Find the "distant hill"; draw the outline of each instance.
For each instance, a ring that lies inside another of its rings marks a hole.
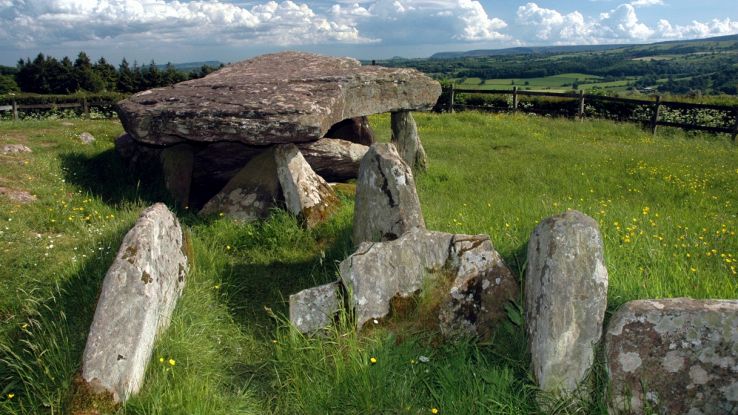
[[[484,49],[461,52],[441,52],[433,54],[429,59],[453,59],[469,57],[499,56],[512,55],[541,54],[552,54],[602,51],[621,48],[628,45],[583,45],[561,46],[544,46],[518,47],[499,49]]]
[[[172,65],[179,71],[188,72],[194,69],[200,69],[204,65],[209,66],[215,68],[217,68],[223,63],[219,61],[201,61],[197,62],[177,63]],[[166,68],[166,64],[156,64],[157,68],[162,69]]]
[[[619,51],[636,53],[640,55],[647,51],[661,53],[668,51],[681,53],[703,51],[708,51],[712,49],[721,49],[736,48],[738,41],[738,35],[723,36],[708,38],[658,42],[647,44],[589,45],[553,46],[519,47],[499,49],[485,49],[460,52],[441,52],[433,54],[429,59],[453,59],[474,57],[520,55],[547,54],[578,53],[584,52]]]

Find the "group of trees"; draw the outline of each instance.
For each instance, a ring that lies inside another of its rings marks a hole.
[[[9,67],[0,67],[0,93],[16,91],[46,94],[68,94],[81,91],[94,92],[114,92],[131,93],[157,87],[171,85],[189,79],[202,77],[216,69],[206,65],[190,72],[179,71],[170,63],[161,69],[152,59],[151,64],[140,66],[136,62],[131,66],[124,58],[117,68],[102,58],[93,63],[86,53],[80,52],[74,61],[66,57],[60,60],[40,53],[35,59],[20,60],[15,68]]]

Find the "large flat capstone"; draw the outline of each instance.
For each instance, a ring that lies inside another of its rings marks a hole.
[[[415,69],[362,66],[356,59],[331,57],[299,52],[282,52],[258,57],[230,65],[203,78],[183,82],[170,87],[153,89],[139,93],[118,103],[118,113],[126,131],[140,142],[164,145],[188,140],[205,142],[222,141],[236,141],[256,145],[314,141],[324,136],[332,126],[346,119],[393,111],[431,109],[441,92],[440,84]]]
[[[694,300],[686,298],[657,300],[640,300],[627,303],[616,312],[609,324],[605,340],[605,350],[610,381],[609,405],[612,414],[699,414],[703,415],[738,414],[738,300]]]
[[[121,402],[139,391],[143,383],[145,370],[151,356],[156,336],[168,326],[175,305],[184,287],[188,264],[183,247],[183,232],[178,221],[165,205],[158,203],[146,209],[125,237],[114,261],[106,274],[83,356],[81,375],[91,391],[111,396],[114,401]]]

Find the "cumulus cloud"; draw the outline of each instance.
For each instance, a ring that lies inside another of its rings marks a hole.
[[[331,11],[334,19],[359,28],[360,32],[372,38],[381,38],[386,42],[401,41],[405,43],[427,43],[457,41],[484,41],[505,39],[510,38],[501,32],[507,25],[503,20],[489,16],[480,2],[473,0],[374,0],[360,5],[356,3],[349,6],[334,5]]]
[[[738,22],[730,19],[715,19],[706,23],[695,21],[687,25],[673,25],[667,20],[661,19],[655,27],[651,27],[639,20],[636,11],[637,6],[662,4],[661,0],[639,0],[620,5],[595,17],[585,17],[577,11],[565,14],[556,10],[543,8],[534,3],[528,3],[518,8],[516,21],[520,27],[520,36],[527,41],[545,41],[556,44],[592,44],[636,42],[708,37],[738,33]]]
[[[663,5],[665,4],[663,0],[635,0],[629,4],[635,7],[645,7],[652,6]]]

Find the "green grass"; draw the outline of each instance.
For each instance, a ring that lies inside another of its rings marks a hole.
[[[311,231],[303,230],[290,215],[277,211],[265,223],[241,225],[224,218],[201,219],[186,211],[176,212],[192,237],[195,260],[170,328],[157,344],[142,391],[119,412],[128,414],[395,413],[426,414],[436,407],[443,414],[480,413],[535,414],[537,393],[530,378],[523,329],[510,320],[487,343],[443,342],[433,330],[398,321],[357,334],[351,327],[349,314],[323,336],[303,337],[285,325],[286,299],[292,292],[335,279],[337,263],[351,253],[352,199],[344,195],[342,208],[333,220]],[[594,120],[581,122],[519,115],[490,115],[470,113],[415,115],[430,161],[430,169],[416,178],[428,228],[455,233],[487,233],[512,270],[522,278],[527,239],[539,220],[572,208],[594,217],[601,224],[610,279],[608,314],[631,299],[688,296],[699,298],[738,298],[737,258],[738,149],[723,136],[694,135],[663,128],[655,138],[635,126]],[[127,173],[112,150],[114,137],[122,130],[117,121],[56,120],[0,123],[0,144],[25,143],[34,153],[0,157],[0,186],[30,190],[39,200],[24,207],[0,200],[0,414],[60,413],[68,409],[72,377],[77,370],[100,284],[121,240],[144,207],[158,200],[169,201],[159,184],[144,180],[151,172]],[[591,375],[598,388],[591,398],[561,402],[560,413],[603,413],[601,369]],[[370,121],[381,140],[389,139],[389,116],[376,116]],[[81,146],[75,139],[84,130],[99,138],[93,146]]]
[[[489,89],[507,89],[512,90],[516,85],[519,89],[537,91],[567,92],[573,89],[572,85],[576,83],[579,84],[578,88],[586,91],[598,88],[613,92],[622,92],[626,91],[629,83],[633,78],[607,82],[599,82],[602,78],[597,76],[580,73],[567,73],[551,76],[535,78],[514,78],[481,80],[480,78],[467,78],[455,80],[455,85],[459,88],[488,90]]]

